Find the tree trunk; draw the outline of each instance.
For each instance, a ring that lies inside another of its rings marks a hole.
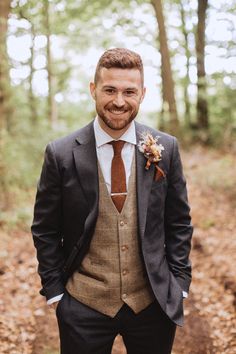
[[[186,126],[188,126],[189,127],[191,122],[190,101],[188,92],[188,88],[190,83],[190,61],[191,53],[189,47],[189,43],[188,39],[189,33],[187,30],[185,25],[186,21],[186,16],[184,8],[183,1],[180,1],[180,13],[181,17],[182,25],[181,27],[184,38],[184,47],[186,59],[187,60],[186,65],[186,69],[187,73],[186,78],[184,81],[184,93],[185,113],[185,120]]]
[[[10,0],[0,0],[0,51],[1,55],[0,68],[0,191],[1,189],[0,208],[2,210],[7,210],[9,203],[8,185],[5,177],[7,172],[7,168],[6,163],[4,160],[5,155],[4,150],[4,139],[5,133],[9,128],[11,116],[11,105],[10,101],[11,95],[9,73],[8,59],[7,50],[7,45],[6,45],[8,25],[7,23],[10,11]]]
[[[47,41],[47,51],[46,53],[47,57],[47,61],[48,83],[48,118],[52,128],[54,127],[57,121],[57,109],[55,100],[54,96],[55,78],[53,75],[52,64],[52,59],[51,48],[50,37],[51,33],[50,26],[50,4],[48,0],[44,0],[45,20],[45,26]]]
[[[25,14],[23,10],[19,9],[19,14],[20,18],[24,19],[30,23],[31,25],[30,33],[31,39],[30,53],[31,53],[28,63],[30,68],[30,72],[28,82],[29,82],[28,99],[31,116],[31,121],[33,124],[37,123],[38,118],[37,113],[37,105],[35,96],[33,90],[33,78],[35,70],[33,66],[35,52],[34,51],[34,43],[36,35],[35,30],[35,26],[33,22],[27,14]]]
[[[11,0],[0,0],[0,51],[1,55],[0,70],[0,134],[3,130],[8,128],[8,119],[10,119],[10,111],[11,113],[10,104],[10,83],[9,74],[8,59],[6,43],[7,35],[7,24],[8,18],[10,11],[10,6]]]
[[[199,129],[207,130],[209,123],[208,114],[207,93],[206,78],[204,58],[205,60],[205,39],[206,17],[206,13],[208,5],[208,0],[198,0],[198,21],[196,37],[196,42],[197,64],[197,69],[198,81],[197,86],[198,90],[197,105],[197,124]]]
[[[34,56],[34,48],[35,32],[34,25],[31,21],[31,49],[30,47],[31,55],[29,61],[30,70],[29,81],[29,92],[28,94],[29,104],[31,115],[31,122],[35,124],[38,120],[37,111],[37,105],[35,96],[33,90],[33,76],[35,71],[33,66]]]
[[[170,127],[172,131],[176,130],[178,127],[178,116],[177,112],[175,96],[174,91],[174,84],[171,67],[169,50],[168,47],[163,10],[162,4],[161,0],[150,0],[154,8],[158,24],[159,30],[159,39],[161,59],[161,68],[162,84],[163,106],[163,113],[168,110],[170,122]]]

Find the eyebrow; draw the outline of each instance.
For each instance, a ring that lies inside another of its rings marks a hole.
[[[110,85],[106,85],[102,87],[104,89],[109,88],[116,89],[116,87]]]
[[[113,89],[118,90],[116,89],[118,88],[111,85],[106,85],[101,88],[106,89],[108,89],[106,88]],[[127,87],[129,88],[125,88],[124,91],[130,90],[134,91],[138,91],[138,88],[134,87]]]

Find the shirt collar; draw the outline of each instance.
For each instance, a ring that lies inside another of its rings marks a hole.
[[[113,138],[102,129],[98,121],[98,117],[96,117],[94,121],[94,129],[96,144],[97,147],[99,147],[110,142],[114,140]],[[132,144],[136,145],[136,134],[134,121],[132,121],[129,128],[126,131],[119,139]]]

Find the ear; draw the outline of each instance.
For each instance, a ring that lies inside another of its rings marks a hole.
[[[146,87],[143,87],[142,94],[140,102],[141,104],[142,102],[145,97],[146,91]]]
[[[90,91],[91,95],[95,101],[96,98],[96,92],[95,94],[96,87],[94,82],[90,82]]]

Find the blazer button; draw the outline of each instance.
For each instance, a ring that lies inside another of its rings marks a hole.
[[[120,226],[124,226],[124,221],[120,221]]]

